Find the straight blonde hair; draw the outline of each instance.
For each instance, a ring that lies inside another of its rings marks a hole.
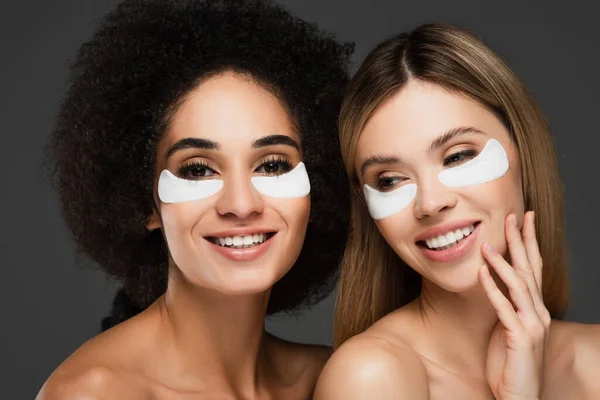
[[[543,296],[546,306],[554,318],[560,317],[566,308],[568,292],[566,244],[564,228],[563,193],[554,146],[547,123],[529,91],[503,60],[473,34],[455,26],[437,23],[423,25],[408,33],[391,38],[378,45],[367,57],[349,84],[340,115],[340,146],[351,188],[351,230],[342,263],[335,316],[334,343],[335,349],[351,337],[364,331],[383,316],[415,299],[421,291],[421,277],[397,256],[378,231],[367,210],[354,166],[358,139],[365,124],[382,103],[400,91],[409,80],[413,79],[439,85],[451,91],[467,95],[484,105],[503,121],[518,149],[522,171],[522,181],[525,209],[536,211],[536,232],[544,265],[543,284]]]

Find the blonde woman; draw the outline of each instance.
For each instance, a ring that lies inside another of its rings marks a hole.
[[[562,191],[552,139],[540,110],[523,84],[498,56],[471,33],[445,24],[429,24],[381,43],[371,52],[350,83],[340,117],[341,148],[352,189],[351,235],[343,261],[336,315],[335,346],[340,348],[328,362],[318,382],[315,399],[600,399],[600,327],[559,321],[568,299]]]

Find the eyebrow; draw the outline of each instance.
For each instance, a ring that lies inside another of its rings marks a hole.
[[[402,162],[397,156],[381,154],[378,154],[368,157],[362,164],[360,169],[363,176],[366,169],[374,165],[389,164],[398,164]]]
[[[479,129],[472,127],[465,126],[463,127],[458,127],[452,128],[442,134],[431,143],[429,147],[429,152],[432,152],[442,147],[451,140],[459,136],[477,134],[486,134]],[[403,161],[398,157],[394,155],[384,154],[376,154],[366,159],[362,164],[360,170],[363,177],[366,169],[374,165],[389,164],[399,164]]]
[[[178,141],[168,150],[167,155],[167,159],[176,152],[183,149],[194,148],[208,150],[217,150],[221,147],[218,143],[207,139],[193,138],[185,138]]]
[[[486,134],[479,129],[472,127],[465,126],[463,127],[458,127],[452,128],[447,131],[432,142],[429,147],[429,151],[432,152],[442,147],[448,142],[453,139],[459,136],[465,135],[480,134]]]
[[[267,136],[257,139],[252,142],[252,148],[260,148],[275,145],[286,145],[294,148],[300,152],[300,147],[297,141],[296,141],[289,136],[285,135],[278,134],[276,135],[271,135]]]

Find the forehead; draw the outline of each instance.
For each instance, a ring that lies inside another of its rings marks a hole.
[[[358,143],[357,156],[369,156],[371,152],[393,151],[403,153],[410,153],[427,149],[432,141],[450,129],[458,127],[473,127],[493,136],[497,134],[501,135],[504,127],[497,117],[485,107],[478,102],[465,95],[447,90],[438,85],[412,80],[403,89],[385,102],[376,110],[363,129]]]
[[[198,137],[215,141],[225,145],[239,143],[249,143],[259,137],[271,134],[286,134],[299,139],[291,117],[286,108],[278,98],[264,87],[251,79],[231,72],[227,72],[209,79],[205,81],[189,93],[177,111],[171,119],[170,127],[164,138],[165,145],[169,146],[181,139],[189,137]]]

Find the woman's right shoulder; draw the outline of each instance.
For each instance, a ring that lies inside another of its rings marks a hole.
[[[60,366],[49,378],[42,387],[35,400],[102,400],[112,398],[116,395],[120,397],[120,393],[124,389],[121,378],[120,380],[115,371],[103,366],[90,366],[76,370],[72,370],[67,367]],[[139,397],[131,397],[136,399]]]
[[[84,360],[77,357],[72,360],[71,356],[56,369],[44,384],[37,395],[36,400],[105,400],[119,398],[125,398],[133,400],[148,400],[150,396],[150,387],[144,383],[143,377],[134,371],[118,364],[113,365],[96,359]]]
[[[323,399],[372,399],[429,399],[428,379],[425,368],[418,354],[408,346],[399,345],[396,341],[392,341],[367,331],[350,339],[337,349],[326,364],[319,378],[316,389],[314,399],[318,400]]]
[[[123,398],[135,400],[148,398],[147,393],[136,367],[144,340],[142,335],[137,336],[138,340],[132,340],[133,334],[138,330],[135,323],[126,322],[92,338],[82,345],[61,363],[42,386],[35,400],[89,400]]]

